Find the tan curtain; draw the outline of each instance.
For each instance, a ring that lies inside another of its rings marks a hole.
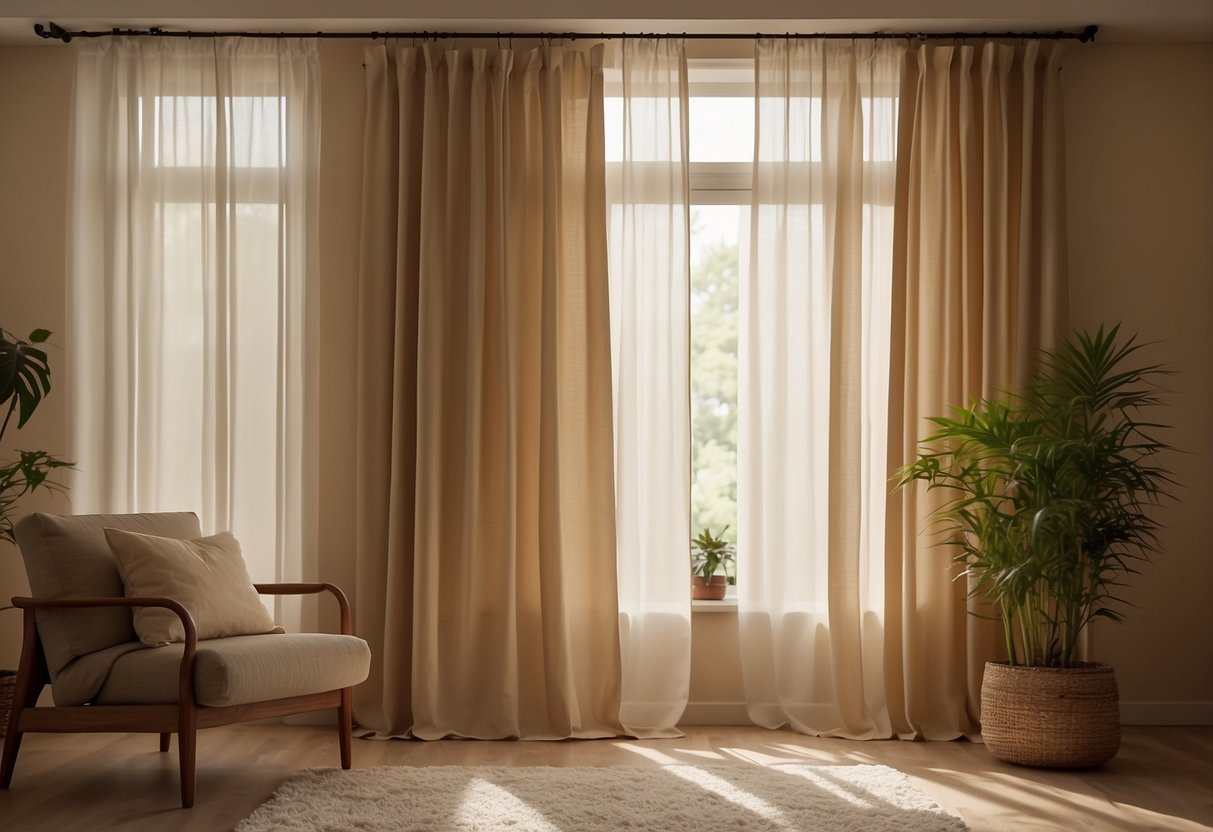
[[[601,53],[549,48],[526,50],[372,47],[368,49],[362,252],[360,274],[358,608],[358,631],[372,642],[375,659],[371,680],[359,689],[355,710],[361,726],[377,735],[552,738],[614,736],[619,728],[620,664],[614,530],[611,362],[603,158]]]
[[[899,119],[889,414],[889,464],[894,467],[913,459],[919,439],[930,431],[926,417],[947,413],[950,406],[1019,385],[1034,368],[1039,349],[1053,344],[1066,327],[1064,142],[1059,74],[1062,50],[1058,43],[1031,41],[1018,45],[923,46],[910,54],[903,77]],[[966,615],[965,584],[951,581],[950,550],[937,546],[924,518],[937,503],[924,492],[906,491],[889,498],[887,518],[887,635],[906,648],[886,655],[886,671],[901,683],[889,686],[895,732],[940,740],[977,731],[980,678],[985,660],[997,658],[998,638],[991,623]]]

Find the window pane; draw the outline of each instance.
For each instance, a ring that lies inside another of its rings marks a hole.
[[[717,533],[727,524],[727,538],[736,541],[737,445],[737,368],[739,268],[749,225],[749,207],[744,205],[696,205],[691,210],[691,380],[692,409],[692,534],[707,526]]]
[[[154,100],[154,160],[158,167],[211,167],[217,164],[217,99],[213,96],[157,96]],[[285,98],[258,96],[235,96],[223,99],[227,139],[221,146],[230,159],[230,165],[239,168],[277,168],[285,163],[285,132],[282,128],[286,104]]]
[[[690,159],[694,162],[752,162],[754,142],[754,102],[752,97],[692,97],[689,101],[690,126],[689,135]]]

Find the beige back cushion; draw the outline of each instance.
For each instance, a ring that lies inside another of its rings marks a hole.
[[[228,532],[189,540],[106,529],[105,534],[116,560],[128,597],[165,597],[177,601],[191,613],[199,639],[275,632],[273,620],[253,586],[238,541]],[[134,629],[143,643],[152,647],[185,640],[182,620],[172,611],[161,607],[144,607],[134,610]]]
[[[17,523],[14,530],[24,560],[32,594],[37,598],[56,596],[124,596],[124,587],[103,531],[108,528],[175,538],[196,538],[202,536],[198,520],[192,512],[139,514],[58,516],[38,513],[27,516]],[[38,628],[52,680],[64,666],[76,657],[136,639],[130,608],[98,608],[74,610],[39,610],[37,615]]]

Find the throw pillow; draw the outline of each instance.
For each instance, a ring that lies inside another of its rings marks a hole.
[[[178,601],[192,614],[199,640],[226,636],[280,632],[253,586],[237,540],[228,532],[192,540],[162,537],[105,528],[105,537],[114,556],[128,597],[163,597]],[[184,627],[175,613],[165,608],[147,607],[133,610],[134,628],[141,641],[151,647],[185,640]]]

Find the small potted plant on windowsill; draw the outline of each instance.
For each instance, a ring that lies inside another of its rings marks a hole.
[[[692,575],[692,598],[696,600],[722,600],[725,596],[730,576],[730,569],[735,566],[735,550],[733,545],[723,537],[728,528],[727,524],[718,535],[714,535],[709,526],[702,529],[697,537],[691,539],[692,549],[691,557]]]

